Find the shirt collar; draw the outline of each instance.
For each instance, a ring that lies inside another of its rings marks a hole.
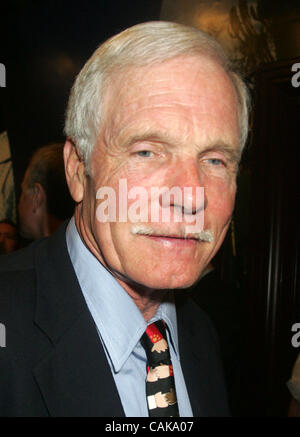
[[[119,371],[139,341],[142,335],[146,331],[147,324],[140,311],[131,298],[112,275],[97,259],[84,244],[77,230],[74,217],[69,222],[66,232],[67,245],[70,257],[82,291],[89,309],[91,313],[113,366],[115,372]],[[160,319],[164,319],[168,327],[175,353],[178,355],[178,346],[177,325],[175,305],[172,298],[162,303],[159,307],[153,319],[150,320],[148,324]]]

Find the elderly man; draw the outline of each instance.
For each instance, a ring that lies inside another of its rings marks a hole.
[[[67,137],[64,149],[65,171],[70,192],[76,203],[74,218],[51,237],[34,244],[2,267],[0,319],[7,329],[6,347],[0,350],[0,410],[2,415],[101,416],[223,416],[229,414],[217,339],[209,319],[183,290],[195,283],[221,245],[229,225],[234,206],[237,167],[247,133],[247,91],[241,79],[233,72],[223,51],[212,38],[198,30],[173,23],[154,22],[137,25],[115,36],[99,47],[81,71],[73,87],[68,106],[65,130]]]

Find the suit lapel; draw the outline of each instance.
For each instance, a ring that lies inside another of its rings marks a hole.
[[[52,353],[37,366],[34,370],[35,377],[39,385],[50,415],[55,417],[64,416],[70,417],[79,416],[83,417],[110,416],[124,416],[124,414],[115,384],[97,332],[88,311],[85,311],[62,337]]]
[[[35,377],[50,415],[55,416],[125,416],[113,377],[93,320],[86,305],[68,254],[65,239],[65,225],[55,235],[38,246],[36,253],[37,291],[37,298],[35,322],[49,339],[52,344],[51,352],[35,367],[34,372]]]

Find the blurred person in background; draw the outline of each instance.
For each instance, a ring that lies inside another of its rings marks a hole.
[[[69,193],[65,177],[63,157],[63,144],[59,143],[54,143],[39,148],[33,155],[24,176],[21,186],[21,193],[18,205],[18,208],[21,236],[29,240],[34,240],[51,235],[59,226],[64,220],[72,216],[74,209],[74,203]]]
[[[5,219],[0,221],[0,255],[3,254],[7,254],[12,252],[18,249],[19,247],[19,238],[18,231],[16,226],[12,221],[8,219]]]

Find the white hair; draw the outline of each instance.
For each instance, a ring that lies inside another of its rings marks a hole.
[[[158,21],[139,24],[127,29],[104,42],[94,53],[84,66],[76,79],[71,91],[66,114],[65,131],[66,136],[74,142],[86,164],[87,172],[89,169],[91,152],[99,136],[101,122],[104,118],[103,111],[103,103],[105,91],[110,84],[111,75],[128,68],[137,67],[164,62],[178,56],[185,56],[200,55],[207,56],[219,63],[231,79],[237,94],[238,102],[238,115],[240,135],[240,150],[241,152],[247,139],[248,129],[249,95],[247,88],[239,74],[235,72],[228,58],[219,43],[212,37],[198,29],[176,23]]]

